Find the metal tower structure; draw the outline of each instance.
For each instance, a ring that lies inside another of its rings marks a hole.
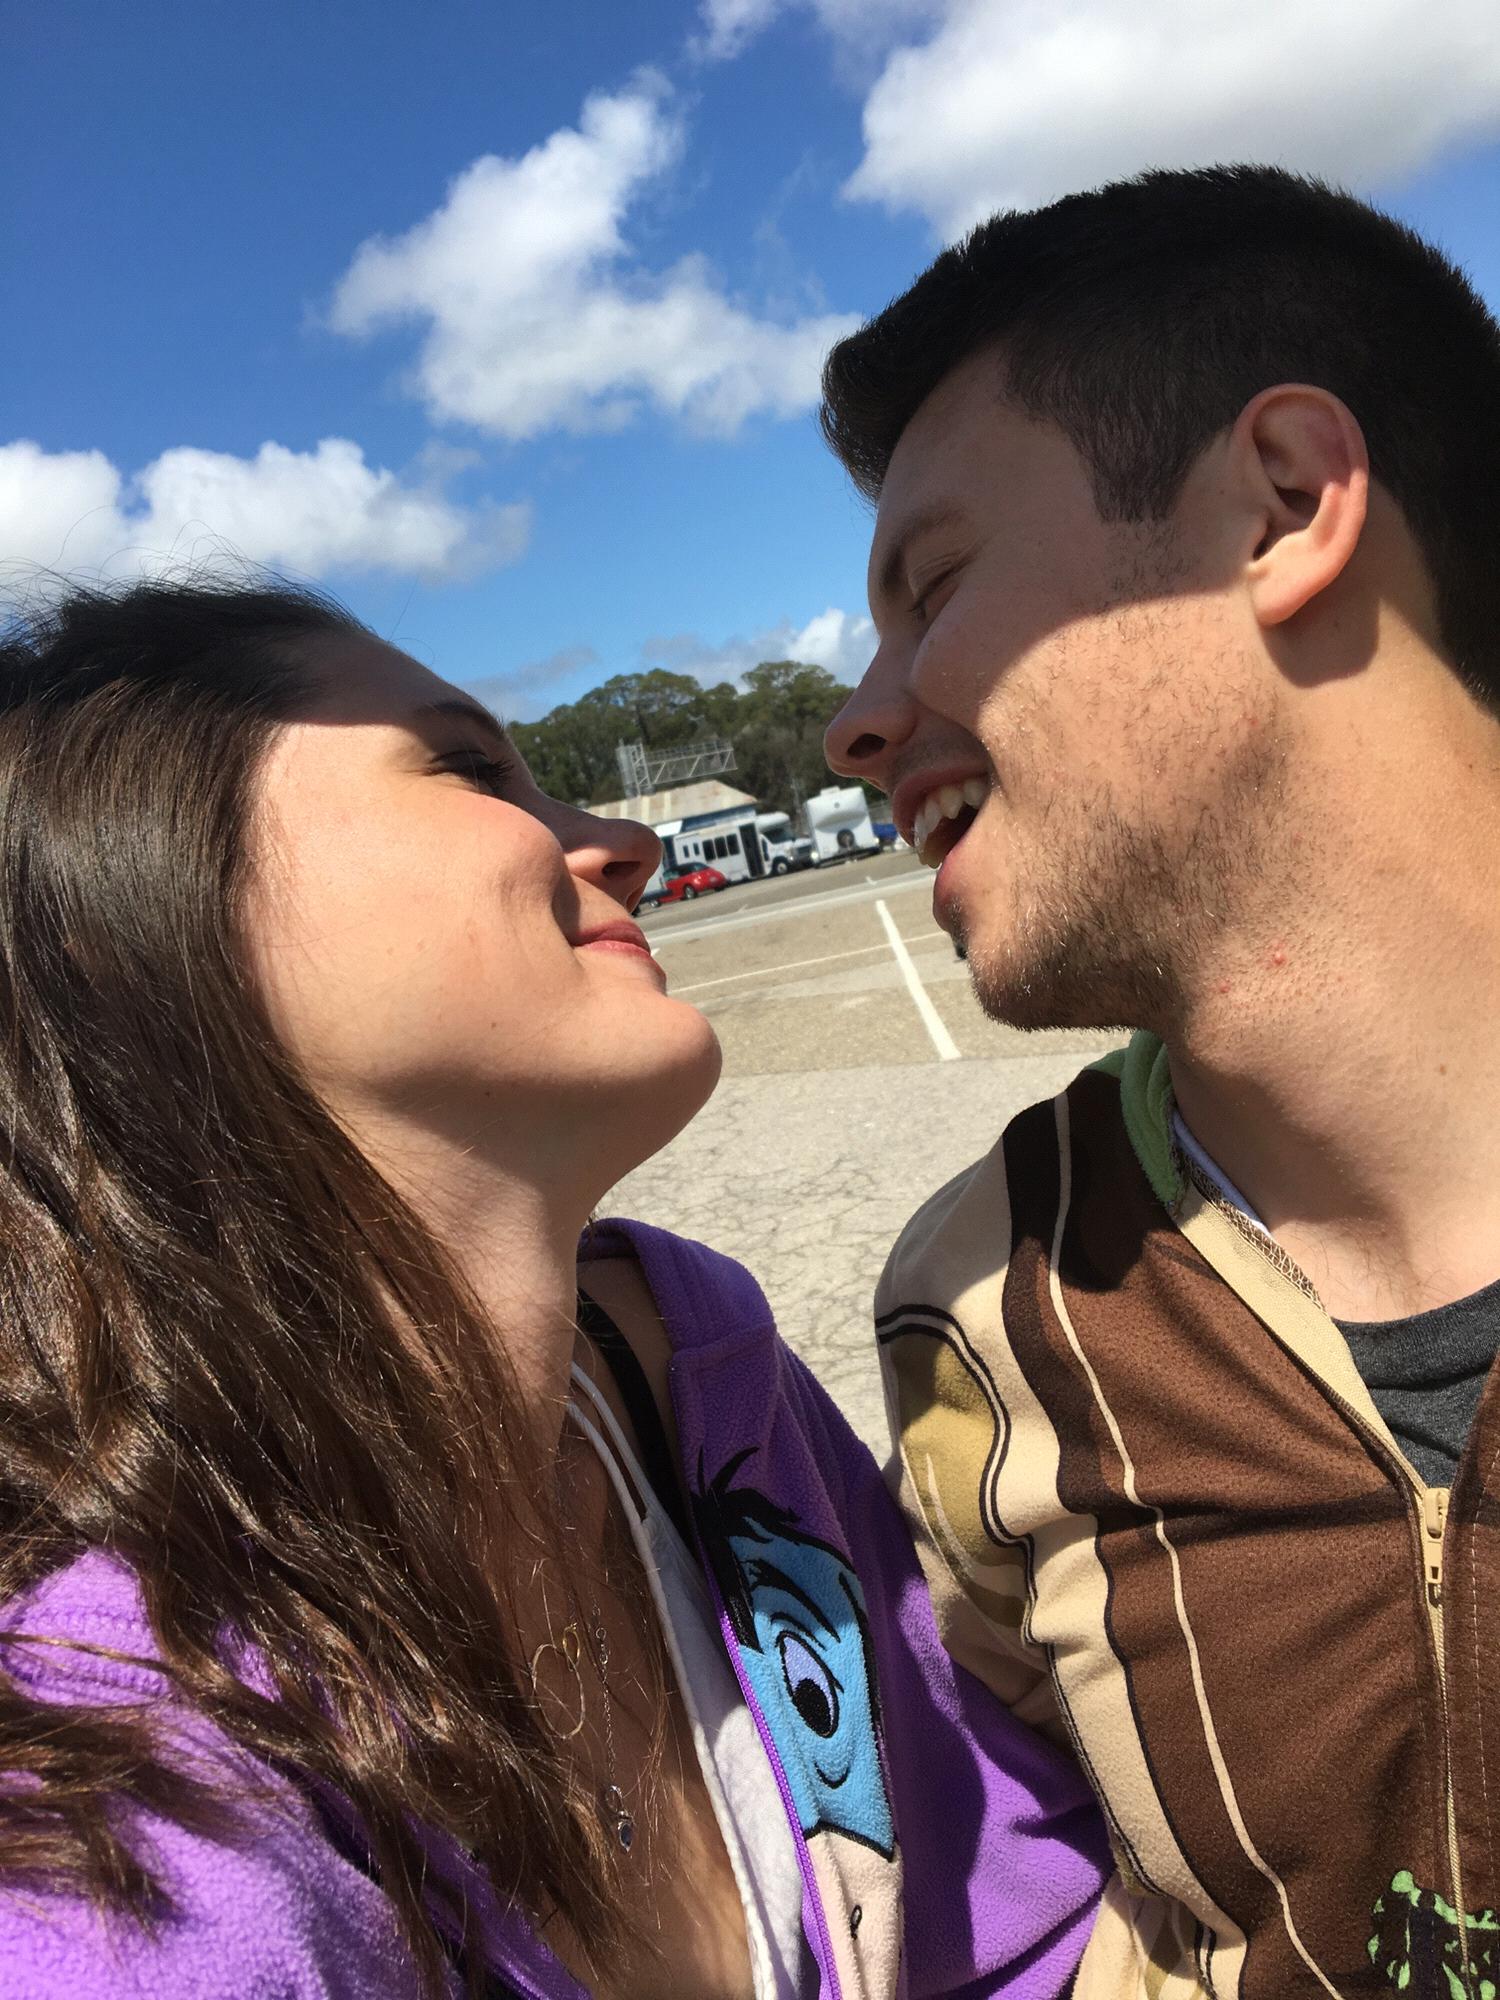
[[[735,768],[734,746],[729,740],[713,737],[695,744],[652,750],[643,742],[617,744],[617,763],[625,797],[632,798],[718,776]]]

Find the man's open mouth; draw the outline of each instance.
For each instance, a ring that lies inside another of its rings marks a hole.
[[[914,816],[911,842],[924,866],[936,870],[967,832],[989,792],[989,784],[982,778],[975,776],[958,783],[949,783],[938,786],[923,799]]]

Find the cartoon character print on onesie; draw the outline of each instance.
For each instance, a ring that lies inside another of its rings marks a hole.
[[[901,1939],[900,1908],[901,1866],[883,1767],[880,1707],[863,1589],[845,1554],[802,1528],[796,1515],[751,1486],[734,1482],[753,1448],[738,1453],[692,1498],[696,1525],[721,1593],[751,1692],[777,1747],[829,1924],[835,1966],[845,2000],[896,1990]]]

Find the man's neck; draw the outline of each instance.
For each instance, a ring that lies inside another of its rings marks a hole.
[[[1332,894],[1278,911],[1276,927],[1228,944],[1205,973],[1186,1019],[1166,1036],[1177,1104],[1186,1126],[1312,1280],[1334,1318],[1391,1319],[1451,1301],[1500,1278],[1500,905],[1487,856],[1498,852],[1456,813],[1431,805],[1418,821],[1400,817],[1416,801],[1391,801],[1392,818],[1374,852],[1355,841]],[[1490,837],[1500,843],[1499,796],[1488,812]]]

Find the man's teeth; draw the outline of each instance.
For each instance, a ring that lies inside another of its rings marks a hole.
[[[971,777],[961,785],[945,784],[928,795],[915,815],[912,843],[925,865],[934,868],[939,866],[947,851],[929,852],[929,843],[937,828],[946,820],[955,819],[966,807],[976,812],[983,804],[988,788],[983,778]]]

